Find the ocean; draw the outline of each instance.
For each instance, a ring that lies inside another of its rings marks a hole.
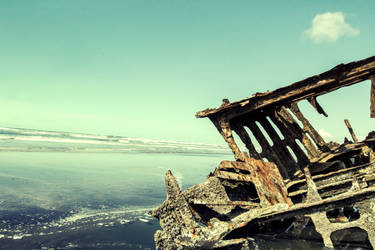
[[[85,250],[96,249],[114,250],[121,249],[155,249],[153,235],[160,227],[157,220],[148,215],[148,211],[156,207],[166,199],[164,178],[167,171],[171,170],[183,190],[204,181],[222,160],[233,160],[233,156],[225,145],[217,145],[155,140],[114,136],[105,136],[22,129],[0,128],[0,250],[79,249]],[[303,241],[256,239],[260,249],[323,249],[322,244]]]
[[[204,181],[210,171],[213,171],[220,161],[231,156],[215,155],[198,155],[151,153],[135,153],[131,154],[111,153],[77,153],[55,152],[0,152],[0,249],[154,249],[153,234],[159,227],[159,222],[146,213],[165,200],[164,176],[167,170],[171,170],[183,189]]]

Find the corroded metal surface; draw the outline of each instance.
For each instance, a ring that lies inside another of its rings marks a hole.
[[[225,101],[223,105],[216,109],[207,109],[203,111],[197,112],[196,117],[210,117],[219,114],[224,114],[229,117],[234,117],[242,114],[248,112],[263,108],[270,105],[275,105],[295,102],[300,100],[318,96],[338,89],[347,86],[373,78],[375,75],[375,56],[346,64],[340,64],[328,71],[308,78],[285,87],[280,88],[272,92],[258,93],[249,98],[231,103]]]
[[[156,249],[248,249],[256,247],[255,238],[264,237],[300,239],[316,241],[329,248],[350,246],[372,249],[375,245],[375,156],[375,132],[370,132],[364,141],[359,142],[348,120],[344,120],[354,142],[345,139],[345,143],[326,142],[301,111],[297,103],[302,100],[308,101],[320,115],[329,116],[318,102],[317,97],[343,87],[358,83],[367,79],[371,79],[370,108],[371,117],[375,117],[375,56],[360,61],[339,65],[328,71],[271,92],[257,93],[250,98],[231,103],[226,98],[218,109],[208,109],[197,113],[196,117],[209,117],[234,154],[235,161],[222,161],[205,182],[194,186],[182,192],[170,171],[166,176],[167,201],[149,213],[159,219],[162,229],[155,233]],[[243,152],[235,139],[235,133],[249,152]],[[261,147],[256,148],[256,141]]]

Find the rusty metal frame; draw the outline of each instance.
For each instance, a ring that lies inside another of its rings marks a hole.
[[[375,247],[375,231],[373,227],[375,218],[375,132],[371,132],[364,141],[359,142],[349,122],[345,121],[354,142],[347,142],[340,145],[333,142],[327,143],[311,124],[298,107],[298,101],[307,100],[320,115],[329,116],[317,100],[318,96],[367,80],[371,80],[370,109],[371,117],[375,117],[375,56],[363,60],[339,65],[328,71],[271,92],[257,93],[250,98],[230,103],[226,98],[218,109],[207,109],[196,114],[198,118],[209,117],[234,154],[235,161],[223,161],[204,183],[196,185],[182,192],[172,174],[168,172],[166,177],[167,197],[166,201],[149,213],[158,218],[163,229],[155,233],[155,241],[157,249],[207,249],[231,247],[245,250],[247,245],[252,244],[250,238],[235,238],[236,233],[254,225],[297,217],[311,220],[317,233],[321,235],[322,241],[326,247],[335,247],[331,237],[334,232],[355,227],[365,231],[371,245]],[[327,218],[326,211],[341,209],[345,206],[355,206],[360,211],[361,217],[355,221],[344,220],[344,223],[335,223]],[[242,152],[235,140],[234,134],[238,135],[248,152]],[[253,200],[247,196],[250,191],[250,184],[255,188],[257,199]],[[262,149],[257,149],[252,138],[258,142]],[[242,209],[241,213],[236,212],[238,207]],[[298,219],[294,224],[298,228]]]

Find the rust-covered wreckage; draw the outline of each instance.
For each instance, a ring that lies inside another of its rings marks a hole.
[[[252,249],[253,240],[259,236],[266,237],[310,240],[322,242],[325,247],[355,246],[372,249],[375,245],[375,132],[370,132],[365,140],[359,142],[348,121],[344,120],[352,138],[341,144],[333,142],[327,143],[300,110],[298,104],[301,100],[307,100],[321,115],[328,116],[317,100],[318,96],[367,80],[371,81],[370,102],[370,115],[375,118],[375,56],[363,60],[339,65],[328,71],[271,92],[257,93],[250,98],[230,103],[226,98],[218,109],[207,109],[196,114],[198,118],[208,117],[213,123],[233,152],[235,161],[222,161],[213,173],[209,175],[206,181],[182,191],[170,171],[165,175],[167,198],[160,206],[150,212],[154,217],[158,218],[162,229],[155,233],[156,249]],[[241,151],[239,140],[247,147]],[[254,139],[261,145],[261,151],[256,147]]]

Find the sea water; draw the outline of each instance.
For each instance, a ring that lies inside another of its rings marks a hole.
[[[0,249],[154,249],[153,234],[159,227],[158,221],[148,215],[147,212],[165,200],[165,188],[164,179],[166,171],[170,169],[183,189],[205,180],[209,172],[213,171],[223,157],[222,155],[145,154],[98,153],[30,152],[0,152]]]
[[[0,249],[107,249],[154,249],[153,233],[160,228],[157,220],[149,216],[147,212],[165,200],[165,189],[164,178],[167,170],[171,170],[183,190],[206,179],[208,174],[213,171],[222,160],[231,160],[231,155],[162,154],[142,153],[134,154],[112,153],[76,153],[54,152],[0,152]],[[281,241],[265,243],[265,249],[313,249],[317,247],[299,242]]]

